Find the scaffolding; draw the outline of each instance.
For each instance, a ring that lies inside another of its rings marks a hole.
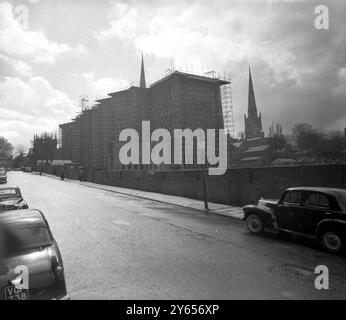
[[[83,112],[89,109],[90,108],[89,103],[89,99],[87,95],[84,95],[80,96],[80,107],[82,112]]]
[[[223,73],[223,76],[217,76],[215,70],[207,71],[203,75],[215,79],[219,79],[224,81],[228,83],[220,86],[221,100],[223,115],[224,124],[224,128],[227,134],[234,138],[235,134],[233,111],[232,89],[231,78],[230,74]]]
[[[220,77],[220,79],[225,81],[229,83],[220,86],[221,98],[223,114],[224,122],[224,127],[227,134],[234,138],[235,132],[234,123],[233,110],[232,89],[231,78],[230,74],[227,74],[225,72],[223,77]]]

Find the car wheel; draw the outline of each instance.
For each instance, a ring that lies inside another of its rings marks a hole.
[[[326,230],[321,233],[321,235],[320,240],[323,247],[328,251],[332,253],[341,253],[345,248],[345,240],[341,233],[339,231],[333,230]]]
[[[255,234],[259,234],[263,232],[264,228],[264,224],[261,218],[256,214],[252,214],[248,215],[245,221],[247,227],[250,232]]]

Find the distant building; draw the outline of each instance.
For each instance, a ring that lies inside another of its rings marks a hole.
[[[58,127],[60,127],[61,133],[61,144],[63,145],[62,152],[62,159],[65,160],[72,160],[72,129],[73,123],[71,122],[69,123],[62,124]]]
[[[229,166],[247,167],[254,166],[262,166],[270,164],[269,155],[270,154],[269,141],[264,135],[262,127],[262,120],[261,113],[258,114],[250,67],[249,69],[248,110],[248,116],[244,115],[245,129],[245,135],[242,136],[242,141],[233,147],[235,147],[232,151]]]
[[[253,87],[252,77],[250,67],[249,69],[249,81],[248,104],[248,116],[244,115],[245,127],[245,136],[246,140],[255,139],[264,137],[264,133],[262,127],[262,122],[261,113],[257,114],[257,109],[254,90]]]
[[[139,86],[132,86],[125,90],[109,93],[108,97],[96,101],[97,103],[91,109],[82,111],[72,122],[60,125],[61,132],[63,153],[65,160],[70,160],[74,163],[78,163],[85,168],[116,170],[132,169],[139,170],[195,168],[200,167],[195,162],[191,165],[170,165],[138,164],[123,165],[119,160],[119,151],[124,142],[119,142],[119,136],[121,131],[128,128],[135,129],[141,137],[142,127],[142,121],[150,120],[151,132],[159,128],[167,129],[172,134],[174,129],[224,129],[220,86],[230,83],[224,80],[175,71],[148,87],[145,78],[144,62],[142,57],[140,80]]]
[[[38,160],[45,160],[46,162],[50,162],[56,159],[60,158],[60,152],[57,147],[58,141],[56,135],[54,135],[45,133],[39,136],[34,134],[33,147],[29,152],[30,156],[30,158],[35,162]]]

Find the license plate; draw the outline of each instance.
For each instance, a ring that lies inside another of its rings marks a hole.
[[[4,288],[5,298],[5,300],[29,300],[29,293],[28,289],[18,289],[14,287],[16,286],[8,286]]]

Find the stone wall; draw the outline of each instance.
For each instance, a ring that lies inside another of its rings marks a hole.
[[[210,201],[220,203],[236,205],[243,205],[256,202],[260,197],[269,198],[278,198],[285,189],[289,187],[300,186],[320,186],[346,188],[346,165],[313,165],[309,166],[290,166],[229,169],[224,176],[207,176],[208,196]],[[83,180],[102,184],[143,190],[148,191],[187,197],[197,199],[203,199],[202,184],[203,173],[199,170],[169,171],[162,172],[162,171],[151,172],[145,171],[130,171],[86,170],[83,175]],[[79,175],[78,171],[73,169],[65,170],[65,178],[78,179]],[[54,170],[49,170],[49,172],[60,176],[61,168]]]

